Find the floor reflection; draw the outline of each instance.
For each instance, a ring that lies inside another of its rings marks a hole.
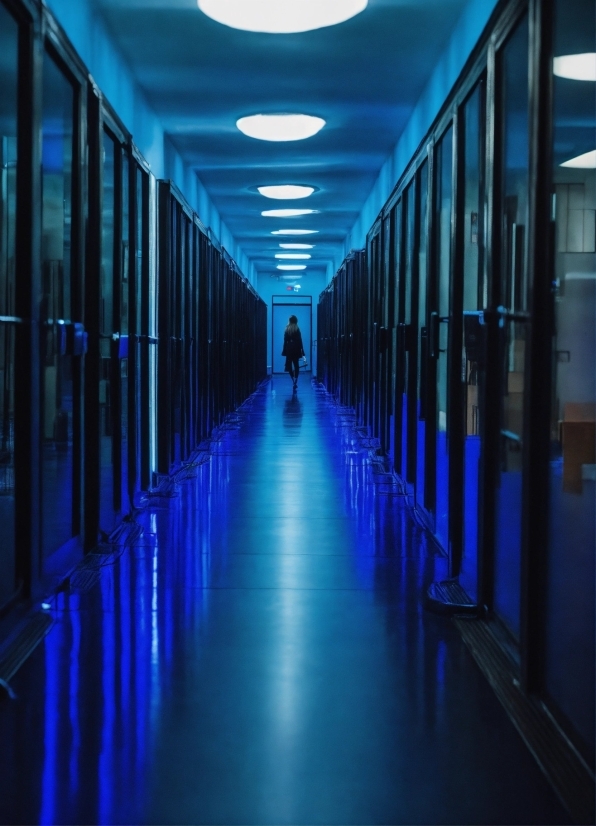
[[[144,533],[136,546],[90,557],[85,570],[96,577],[85,588],[64,587],[49,601],[56,625],[14,681],[19,701],[0,705],[0,818],[1,822],[80,823],[280,823],[445,822],[486,822],[486,811],[495,822],[565,822],[539,772],[449,623],[422,610],[420,598],[428,584],[446,573],[445,561],[410,517],[403,496],[371,471],[369,452],[348,419],[312,387],[302,386],[298,397],[269,384],[246,407],[233,425],[218,432],[211,461],[198,467],[173,499],[153,499],[142,516]],[[500,791],[503,782],[520,806],[509,808]]]

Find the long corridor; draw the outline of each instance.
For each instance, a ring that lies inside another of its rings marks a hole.
[[[153,497],[138,518],[145,531],[134,543],[94,557],[50,602],[54,627],[13,681],[17,699],[0,701],[0,819],[4,822],[75,823],[315,824],[567,823],[568,818],[448,619],[424,611],[421,595],[434,578],[445,576],[445,560],[411,519],[398,489],[371,468],[369,445],[354,428],[353,421],[304,376],[294,397],[286,375],[264,384],[218,434],[210,449],[168,496]]]

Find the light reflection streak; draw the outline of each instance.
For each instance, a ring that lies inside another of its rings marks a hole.
[[[60,688],[59,673],[56,664],[58,657],[58,629],[54,629],[45,639],[44,645],[45,649],[46,682],[45,689],[44,746],[44,759],[42,781],[42,797],[39,821],[43,825],[56,823],[57,766],[59,713],[57,708]]]
[[[114,669],[116,662],[115,639],[115,625],[114,606],[111,597],[111,577],[103,576],[100,581],[102,605],[102,649],[103,653],[102,668],[103,705],[102,712],[103,723],[101,741],[101,752],[99,758],[99,823],[106,823],[110,818],[110,814],[113,810],[113,776],[115,709],[116,698]]]
[[[79,705],[80,683],[79,676],[81,641],[81,624],[79,612],[74,612],[71,616],[72,642],[70,657],[70,664],[69,677],[70,681],[69,692],[69,713],[72,738],[70,760],[70,795],[73,806],[77,796],[79,784],[79,767],[81,740],[79,721]]]

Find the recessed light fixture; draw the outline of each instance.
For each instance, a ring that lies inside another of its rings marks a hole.
[[[585,81],[596,81],[596,52],[591,52],[559,56],[553,58],[553,71],[556,76],[564,78]]]
[[[306,269],[306,265],[302,264],[303,265],[291,264],[278,264],[277,267],[278,270],[287,271],[300,271]]]
[[[258,114],[241,118],[236,123],[237,128],[244,134],[255,139],[280,142],[307,139],[318,133],[326,123],[322,118],[303,114]]]
[[[367,8],[368,0],[198,0],[198,8],[208,16],[218,22],[233,28],[254,32],[271,33],[298,33],[338,24],[348,20]]]
[[[272,231],[272,235],[292,236],[307,235],[312,234],[316,234],[320,231],[313,230],[301,229],[284,229],[280,230]]]
[[[297,280],[297,279],[301,279],[303,278],[303,274],[295,274],[293,275],[279,275],[276,277],[280,280],[287,282],[293,282]]]
[[[260,194],[268,198],[275,199],[283,199],[287,200],[296,199],[300,199],[308,197],[315,191],[314,187],[297,185],[277,185],[273,186],[259,186],[258,190]]]
[[[583,169],[596,169],[596,150],[592,150],[569,160],[561,164],[561,167]]]
[[[275,256],[276,259],[295,260],[306,260],[311,259],[311,255],[302,253],[276,253]]]
[[[301,243],[280,243],[279,246],[283,249],[312,249],[315,245],[311,244]]]
[[[286,209],[280,209],[266,210],[261,212],[261,215],[265,217],[295,217],[310,214],[317,212],[316,210],[308,209],[288,208]]]

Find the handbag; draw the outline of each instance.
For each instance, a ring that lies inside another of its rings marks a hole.
[[[306,356],[302,356],[300,359],[299,366],[304,369],[304,368],[308,367],[308,361]]]

